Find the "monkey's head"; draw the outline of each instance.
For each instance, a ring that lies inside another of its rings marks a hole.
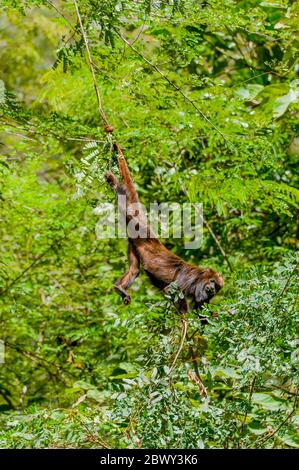
[[[200,274],[202,274],[201,278],[197,282],[195,287],[194,296],[196,307],[199,308],[205,303],[209,303],[212,298],[216,295],[223,286],[224,282],[222,276],[218,273],[210,269],[206,269]]]

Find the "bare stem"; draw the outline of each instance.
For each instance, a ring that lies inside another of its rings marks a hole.
[[[293,407],[291,411],[286,417],[275,430],[271,431],[268,435],[261,439],[257,447],[261,447],[261,445],[274,436],[289,420],[292,417],[296,410],[297,409],[298,397],[299,388],[298,387],[294,402]]]
[[[228,257],[221,244],[219,240],[209,224],[204,217],[205,216],[202,216],[203,222],[216,244],[219,249],[219,250],[227,263],[228,266],[231,272],[233,272],[233,269]]]
[[[30,264],[14,279],[1,291],[0,292],[0,296],[4,296],[23,276],[34,266],[41,261],[42,258],[52,249],[54,245],[52,244],[40,255]]]
[[[254,376],[254,377],[251,384],[249,389],[248,402],[248,406],[250,406],[254,389],[255,384],[256,380],[256,376]],[[244,431],[244,426],[245,426],[248,413],[248,408],[247,408],[244,415],[241,425],[241,436],[243,435]],[[240,447],[240,442],[239,445]]]
[[[115,31],[120,39],[140,57],[158,73],[162,76],[164,80],[165,80],[197,111],[199,115],[215,129],[222,137],[225,141],[230,143],[221,130],[211,121],[209,117],[204,114],[198,107],[193,100],[192,100],[173,82],[154,64],[150,61],[142,54],[125,38],[116,30]]]
[[[89,46],[88,38],[84,28],[77,2],[77,0],[73,0],[73,1],[76,11],[77,16],[81,31],[88,59],[88,63],[92,77],[95,91],[97,99],[99,113],[105,125],[110,126],[104,111],[102,105],[101,97],[98,85],[97,84],[95,72],[92,58]]]
[[[228,266],[231,272],[233,272],[233,269],[228,257],[220,242],[218,238],[209,224],[204,217],[203,214],[199,214],[202,219],[204,225],[205,225],[220,251]],[[180,181],[183,193],[184,193],[190,200],[188,192],[184,184]]]
[[[187,321],[183,318],[181,318],[182,327],[182,331],[181,340],[179,347],[177,351],[174,359],[170,369],[167,375],[171,375],[175,366],[179,356],[181,352],[186,338],[187,330]]]

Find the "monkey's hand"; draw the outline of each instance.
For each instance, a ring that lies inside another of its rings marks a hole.
[[[115,176],[112,172],[108,171],[105,175],[106,180],[110,185],[112,188],[116,189],[118,185],[118,182]]]

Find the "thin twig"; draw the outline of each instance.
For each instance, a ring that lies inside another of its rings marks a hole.
[[[254,389],[254,386],[256,381],[256,377],[255,375],[250,386],[248,398],[248,405],[246,408],[246,409],[241,425],[241,436],[242,436],[244,432],[244,428],[246,421],[248,413],[248,406],[250,406]],[[240,443],[239,441],[239,445],[240,447]]]
[[[202,213],[199,214],[202,219],[204,225],[205,225],[216,244],[220,251],[223,257],[227,263],[229,268],[232,273],[233,269],[228,257],[221,244],[218,238],[209,224],[206,220]],[[188,198],[190,201],[190,198],[187,190],[184,184],[180,180],[181,187],[183,192]]]
[[[211,125],[222,137],[225,141],[231,143],[225,136],[221,130],[211,121],[209,117],[204,114],[198,107],[193,100],[192,100],[173,82],[154,64],[150,61],[142,54],[125,38],[115,29],[114,30],[115,32],[120,39],[140,57],[158,73],[184,98],[187,102],[193,106],[193,107],[203,119]]]
[[[0,116],[0,125],[7,126],[24,131],[31,135],[33,134],[39,136],[49,137],[49,136],[61,141],[72,141],[93,142],[97,142],[101,143],[106,142],[103,140],[81,136],[75,137],[68,137],[60,136],[49,129],[47,133],[42,133],[35,129],[31,129],[25,126],[19,126],[2,119]],[[16,133],[14,135],[22,137],[39,142],[41,141],[36,138],[30,137]],[[4,129],[4,130],[0,132],[9,132]],[[29,124],[32,126],[34,125],[31,123]]]
[[[261,439],[259,445],[256,447],[261,447],[261,445],[274,436],[289,420],[293,415],[295,412],[297,408],[298,396],[299,389],[298,387],[294,402],[293,407],[291,411],[287,416],[280,424],[277,428],[269,433],[270,434]],[[258,443],[259,439],[257,442]]]
[[[16,409],[16,407],[15,405],[11,399],[9,395],[11,395],[10,394],[9,390],[5,389],[4,389],[2,385],[0,385],[0,394],[12,409]]]
[[[3,130],[2,132],[6,133],[6,134],[22,138],[23,139],[27,139],[32,141],[36,141],[36,139],[29,137],[23,134],[18,133],[9,131],[10,130]]]
[[[92,442],[99,444],[104,448],[106,449],[110,449],[111,447],[109,444],[104,441],[97,436],[94,435],[89,428],[87,424],[81,421],[78,421],[85,429],[90,440]]]
[[[226,261],[231,272],[233,272],[233,269],[228,257],[226,253],[222,247],[219,240],[215,234],[211,227],[204,217],[202,214],[202,216],[203,222],[219,249],[222,255]]]
[[[277,304],[281,299],[282,299],[285,292],[288,287],[290,281],[295,271],[296,271],[298,267],[298,263],[296,263],[294,267],[291,271],[282,290],[279,296]]]
[[[238,27],[238,28],[248,33],[249,34],[253,35],[257,35],[263,37],[268,40],[273,42],[276,41],[280,41],[283,39],[281,38],[275,38],[271,36],[258,32],[254,31],[251,31],[243,27],[239,26]]]
[[[108,130],[107,131],[107,137],[110,147],[110,156],[108,164],[110,171],[112,164],[113,142],[111,131],[113,131],[113,127],[109,123],[105,113],[103,109],[99,87],[98,87],[92,58],[89,46],[88,38],[83,25],[80,13],[77,2],[77,0],[73,0],[82,35],[84,42],[88,58],[88,62],[93,81],[95,91],[97,99],[98,105],[99,114],[103,121]]]
[[[0,296],[4,296],[23,276],[27,272],[41,260],[53,247],[54,245],[52,244],[40,255],[30,264],[15,278],[8,284],[4,290],[0,291]]]
[[[60,16],[70,25],[73,30],[74,28],[70,21],[66,17],[50,0],[46,0],[46,1]]]
[[[24,356],[32,360],[42,362],[41,367],[44,367],[49,373],[49,374],[53,376],[64,383],[66,383],[65,379],[59,376],[63,374],[63,373],[71,377],[76,378],[76,374],[75,374],[68,370],[62,370],[59,365],[54,362],[47,359],[34,352],[27,350],[22,347],[18,345],[14,345],[14,344],[4,339],[5,346],[18,352]],[[55,372],[54,372],[51,368],[55,368]]]
[[[192,337],[187,338],[188,342],[189,350],[191,358],[191,362],[192,362],[195,374],[193,375],[189,373],[188,374],[189,378],[197,385],[199,389],[200,395],[206,398],[208,396],[206,388],[203,383],[202,379],[201,378],[195,353],[192,345],[190,341],[194,335],[194,333],[190,336]],[[195,330],[195,334],[197,331],[199,330]]]
[[[42,367],[47,371],[50,376],[50,377],[54,377],[59,381],[60,381],[66,385],[66,381],[64,379],[61,375],[62,372],[57,365],[33,353],[18,346],[16,346],[10,343],[5,340],[5,344],[7,347],[12,349],[29,359],[35,361],[39,361],[41,362],[40,367]],[[72,376],[74,377],[73,373]],[[54,371],[53,369],[54,366]]]
[[[207,395],[207,390],[202,381],[199,375],[189,370],[187,376],[188,374],[189,379],[198,386],[200,396],[206,398],[207,398],[208,394]]]
[[[99,113],[105,125],[110,126],[102,106],[101,97],[98,85],[97,84],[96,77],[93,65],[93,63],[89,46],[88,38],[84,29],[80,13],[77,2],[77,0],[73,0],[73,1],[76,11],[77,16],[79,23],[87,54],[89,66],[93,81],[93,83],[97,99]]]
[[[182,331],[181,340],[179,347],[177,351],[174,359],[169,371],[167,375],[171,375],[176,364],[178,358],[181,352],[186,338],[187,330],[187,321],[183,318],[181,318],[182,327]]]

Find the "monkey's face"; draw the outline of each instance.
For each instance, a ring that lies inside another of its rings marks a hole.
[[[219,291],[223,287],[224,283],[223,278],[217,273],[209,269],[208,269],[204,276],[203,280],[199,281],[195,289],[195,296],[194,294],[196,306],[199,308],[205,303],[209,303],[209,302]]]

